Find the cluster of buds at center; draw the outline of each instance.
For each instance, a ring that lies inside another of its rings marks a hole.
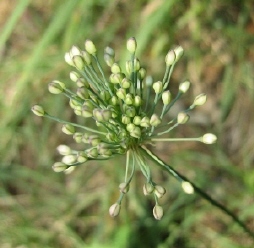
[[[111,206],[109,210],[110,215],[114,217],[119,214],[123,197],[128,192],[135,170],[139,167],[146,179],[143,188],[144,195],[154,194],[155,206],[152,213],[156,219],[161,219],[164,211],[157,201],[167,192],[164,188],[153,181],[148,163],[151,159],[163,167],[163,162],[146,148],[146,145],[158,141],[199,141],[210,145],[216,141],[216,136],[210,133],[196,138],[160,138],[160,136],[168,133],[178,126],[187,123],[189,119],[188,112],[198,106],[203,105],[206,101],[206,95],[202,93],[196,97],[191,105],[186,109],[180,112],[169,122],[164,118],[178,99],[187,92],[191,83],[187,81],[180,83],[178,92],[174,97],[168,89],[171,75],[175,65],[183,54],[183,48],[179,46],[169,51],[165,58],[166,69],[163,79],[154,82],[150,76],[146,76],[146,72],[136,55],[137,43],[134,37],[127,40],[127,49],[130,54],[130,59],[125,62],[125,69],[115,60],[115,53],[112,48],[106,47],[104,53],[104,59],[111,72],[107,77],[97,56],[97,49],[91,40],[86,40],[82,51],[79,47],[74,46],[65,55],[65,60],[74,70],[70,72],[70,80],[77,85],[76,91],[69,90],[64,82],[55,80],[48,84],[48,88],[51,94],[62,94],[69,98],[69,103],[75,114],[84,118],[91,124],[90,118],[94,123],[93,127],[65,121],[50,115],[39,105],[33,106],[32,110],[36,115],[50,118],[59,122],[63,123],[62,131],[68,135],[72,135],[75,142],[84,144],[84,150],[74,150],[65,145],[59,145],[58,150],[63,157],[61,161],[57,162],[53,165],[53,170],[57,172],[63,171],[69,173],[77,166],[92,160],[103,160],[112,158],[117,154],[126,154],[126,174],[124,180],[119,186],[120,196],[116,203]],[[189,194],[194,192],[192,185],[179,177],[184,191]]]

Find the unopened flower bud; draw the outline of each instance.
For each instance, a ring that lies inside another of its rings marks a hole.
[[[77,55],[81,55],[81,53],[80,49],[76,46],[73,45],[70,50],[70,53],[72,57]]]
[[[159,198],[163,198],[161,197],[166,193],[166,189],[163,187],[159,185],[157,185],[154,187],[154,191],[155,195]]]
[[[182,47],[180,46],[179,46],[174,49],[175,56],[176,54],[175,62],[179,61],[179,60],[182,56],[184,51]]]
[[[134,54],[136,50],[137,46],[137,43],[135,38],[133,37],[132,37],[128,39],[127,42],[127,50],[132,54]]]
[[[141,129],[139,127],[135,126],[135,127],[131,132],[130,130],[130,134],[131,136],[139,139],[141,136]]]
[[[132,132],[134,130],[135,126],[133,123],[129,123],[128,125],[127,123],[126,129],[127,131]]]
[[[141,117],[139,116],[135,116],[133,120],[133,123],[136,125],[140,125],[141,121]]]
[[[161,119],[155,114],[153,114],[150,119],[150,125],[156,127],[157,126],[161,123]]]
[[[52,167],[52,169],[56,172],[61,172],[65,171],[68,167],[65,163],[59,162],[55,162]]]
[[[154,208],[153,209],[153,214],[155,219],[157,220],[161,220],[161,219],[163,216],[163,208],[160,206],[156,204]]]
[[[131,123],[131,118],[125,115],[123,115],[122,118],[122,123],[127,125],[127,124]]]
[[[201,137],[201,142],[205,143],[206,144],[212,144],[216,142],[217,141],[217,137],[213,134],[212,133],[208,133],[204,135]]]
[[[186,181],[184,181],[184,183],[183,181],[181,185],[183,189],[183,191],[187,194],[193,194],[194,193],[194,189],[192,185],[190,185],[192,184]]]
[[[168,105],[170,103],[171,99],[171,94],[169,90],[165,91],[162,93],[162,100],[164,105]]]
[[[77,162],[81,163],[85,163],[88,159],[86,154],[83,152],[79,152],[76,159],[77,159]]]
[[[81,99],[85,100],[89,99],[90,96],[88,90],[84,87],[79,87],[77,90],[77,94]]]
[[[197,106],[201,106],[202,105],[206,102],[207,98],[206,94],[202,93],[203,94],[198,95],[195,99],[193,103],[193,105]]]
[[[93,147],[98,145],[101,141],[99,137],[97,136],[99,135],[90,135],[88,138],[88,143],[92,145]]]
[[[188,81],[183,81],[185,82],[180,83],[179,87],[179,91],[183,93],[186,93],[188,90],[190,86],[190,82]]]
[[[67,165],[71,165],[76,162],[76,157],[77,159],[76,155],[66,155],[62,158],[62,162]]]
[[[70,79],[74,82],[76,82],[80,77],[80,75],[75,71],[71,71],[70,74]]]
[[[128,105],[132,105],[133,103],[133,98],[131,94],[130,93],[126,94],[126,96],[124,102]]]
[[[134,117],[136,115],[136,111],[134,106],[128,106],[127,108],[126,106],[125,113],[126,115],[130,117]]]
[[[97,51],[97,50],[94,44],[91,40],[87,39],[85,42],[85,48],[88,53],[92,55],[95,55]]]
[[[117,64],[119,63],[114,63],[111,67],[111,72],[114,74],[121,73],[121,69],[119,65]]]
[[[116,203],[112,205],[109,209],[109,213],[111,217],[115,217],[119,215],[121,207],[122,206],[118,203]]]
[[[74,132],[73,138],[76,142],[77,143],[81,143],[82,141],[83,133],[77,132],[75,134]]]
[[[44,116],[45,114],[45,112],[42,106],[38,105],[34,105],[31,109],[34,114],[38,116]]]
[[[73,135],[75,133],[75,129],[74,126],[73,126],[70,124],[65,124],[62,126],[62,130],[65,134],[69,135]]]
[[[154,188],[152,184],[150,183],[145,183],[143,187],[143,191],[144,195],[148,195],[152,193],[154,190]]]
[[[68,52],[66,52],[64,58],[66,63],[74,67],[75,66],[72,59],[73,56]]]
[[[167,66],[171,66],[175,61],[176,57],[175,52],[172,50],[170,50],[167,54],[165,60]]]
[[[142,100],[140,96],[138,95],[137,94],[134,98],[134,106],[138,107],[141,106],[142,102]]]
[[[115,62],[114,57],[110,56],[109,54],[105,53],[104,56],[104,60],[109,67],[111,67],[114,63]]]
[[[118,91],[116,92],[116,96],[117,95],[119,99],[124,100],[126,96],[126,90],[122,88],[118,89]]]
[[[189,119],[190,118],[189,115],[184,112],[179,112],[177,118],[177,123],[180,124],[185,124]]]
[[[75,66],[78,70],[83,70],[84,66],[85,66],[85,62],[82,56],[78,55],[75,55],[72,59]]]
[[[131,80],[130,80],[126,78],[125,78],[120,82],[122,83],[120,83],[122,88],[126,89],[130,88],[131,84]]]
[[[138,58],[135,58],[134,61],[134,71],[139,71],[141,67],[140,64],[140,62]]]
[[[92,59],[90,54],[86,51],[82,51],[82,53],[81,53],[84,60],[87,65],[90,65],[92,63]]]
[[[141,121],[140,126],[145,127],[149,127],[150,125],[150,119],[146,116],[144,117],[143,117]]]
[[[153,88],[156,94],[163,92],[162,91],[163,86],[161,81],[158,81],[153,84]]]
[[[139,79],[142,80],[145,78],[146,74],[146,70],[144,68],[140,68],[140,70],[138,72]]]
[[[60,155],[70,155],[72,151],[70,147],[66,145],[60,145],[57,147],[57,151],[58,151]]]
[[[52,82],[48,84],[48,89],[50,93],[55,94],[59,94],[63,92],[66,87],[65,88],[65,84],[59,81],[54,80],[53,82],[52,80]]]
[[[86,150],[86,152],[87,156],[91,158],[95,158],[98,157],[98,151],[96,147],[92,147],[92,148]]]
[[[119,187],[120,192],[126,194],[129,190],[129,184],[125,182],[124,182],[120,184]]]

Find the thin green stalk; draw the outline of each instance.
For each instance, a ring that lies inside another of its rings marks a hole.
[[[245,223],[238,218],[235,214],[223,205],[211,197],[200,188],[188,179],[179,173],[177,171],[167,164],[160,159],[154,154],[144,146],[142,146],[141,149],[143,153],[147,155],[150,159],[165,170],[167,171],[180,182],[188,182],[191,184],[195,191],[197,193],[203,198],[216,207],[233,219],[233,221],[243,228],[243,230],[247,233],[254,239],[254,233],[247,227]]]

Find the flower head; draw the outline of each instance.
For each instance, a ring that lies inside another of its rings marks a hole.
[[[143,191],[145,195],[153,194],[156,202],[153,212],[154,217],[159,220],[163,215],[163,209],[157,202],[166,192],[165,188],[157,184],[153,181],[149,165],[150,159],[168,171],[182,183],[183,190],[188,194],[195,192],[191,184],[182,178],[172,169],[168,169],[167,165],[155,155],[147,149],[146,144],[158,141],[200,141],[206,144],[213,144],[216,140],[216,136],[209,133],[197,138],[178,139],[174,138],[160,139],[160,135],[167,134],[179,126],[187,123],[190,117],[187,112],[198,106],[203,105],[206,101],[206,94],[201,94],[195,98],[193,104],[188,108],[179,112],[169,123],[164,117],[183,94],[187,92],[190,86],[190,81],[185,81],[180,84],[178,93],[174,97],[168,88],[171,75],[174,67],[183,54],[183,50],[180,46],[168,52],[165,59],[165,76],[154,83],[151,76],[146,76],[146,71],[136,56],[137,40],[133,37],[127,41],[127,49],[130,54],[130,60],[126,61],[125,71],[114,59],[115,54],[112,48],[107,47],[104,52],[104,58],[106,65],[110,67],[111,74],[106,76],[97,55],[97,50],[92,40],[85,40],[85,51],[74,45],[65,55],[65,61],[76,70],[70,72],[70,78],[77,88],[75,92],[71,91],[64,83],[54,80],[48,86],[51,94],[63,94],[70,99],[70,106],[76,115],[93,120],[94,124],[90,127],[80,124],[61,120],[46,113],[41,106],[36,105],[31,109],[36,115],[47,117],[62,123],[62,130],[65,134],[73,136],[74,141],[84,145],[84,149],[74,150],[65,145],[60,145],[57,149],[62,157],[61,162],[56,162],[52,167],[54,171],[69,173],[77,166],[92,160],[98,160],[110,159],[117,155],[126,155],[126,170],[125,181],[119,184],[120,196],[116,203],[111,206],[109,210],[110,215],[114,217],[119,214],[123,197],[127,194],[135,171],[138,167],[144,175],[146,181],[143,187]]]

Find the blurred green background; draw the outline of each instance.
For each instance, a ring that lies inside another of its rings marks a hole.
[[[61,125],[33,115],[30,110],[32,105],[39,103],[50,113],[66,120],[75,119],[68,105],[68,100],[61,96],[54,96],[47,92],[47,84],[54,79],[64,80],[70,86],[69,73],[71,69],[64,61],[64,54],[74,44],[82,47],[86,38],[93,39],[102,57],[104,47],[109,46],[115,48],[117,60],[126,60],[126,39],[134,35],[138,43],[138,56],[148,72],[156,80],[161,80],[164,72],[164,58],[169,49],[176,45],[182,45],[186,53],[177,65],[172,78],[173,89],[186,78],[192,82],[192,88],[179,104],[179,109],[189,105],[197,94],[204,92],[208,95],[207,103],[191,113],[191,122],[175,131],[174,137],[195,137],[213,131],[218,137],[218,144],[208,146],[195,143],[159,144],[152,149],[155,153],[222,203],[227,205],[254,231],[254,82],[254,4],[252,0],[194,0],[190,1],[168,0],[133,1],[121,0],[57,0],[53,1],[33,0],[0,0],[0,6],[0,150],[0,248],[22,247],[65,248],[78,247],[127,247],[192,248],[213,247],[253,247],[253,241],[228,217],[199,197],[185,195],[175,180],[156,168],[152,169],[155,180],[168,190],[161,202],[166,214],[160,222],[153,219],[152,210],[154,203],[152,198],[143,196],[142,187],[144,180],[138,172],[127,196],[124,200],[120,216],[115,219],[108,217],[108,208],[118,198],[118,184],[124,179],[125,159],[117,158],[111,162],[89,163],[68,175],[54,173],[50,167],[59,158],[55,149],[59,144],[73,144],[73,140],[61,133]]]

